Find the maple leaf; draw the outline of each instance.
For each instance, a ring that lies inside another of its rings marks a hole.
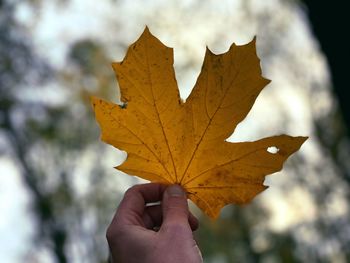
[[[290,155],[299,149],[307,137],[293,137],[286,135],[271,137],[252,142],[233,143],[225,141],[234,131],[236,127],[247,115],[259,94],[269,81],[261,76],[260,61],[256,54],[255,39],[246,45],[238,46],[233,44],[225,54],[215,55],[207,48],[202,69],[193,90],[185,103],[180,98],[173,66],[173,50],[167,47],[151,34],[147,27],[140,38],[129,47],[126,56],[122,62],[112,64],[120,86],[122,106],[93,97],[92,100],[97,120],[101,128],[103,141],[127,152],[127,160],[116,168],[131,175],[136,175],[147,180],[167,184],[179,184],[186,190],[188,197],[210,217],[215,218],[219,215],[220,209],[227,204],[244,204],[268,187],[263,185],[265,176],[281,170],[284,162]],[[272,153],[267,150],[273,146],[278,152]]]

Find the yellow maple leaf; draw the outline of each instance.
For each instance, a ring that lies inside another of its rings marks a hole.
[[[221,208],[227,204],[244,204],[268,187],[263,185],[265,176],[281,170],[284,162],[291,154],[298,150],[307,138],[284,135],[267,138],[252,142],[233,143],[225,141],[234,131],[236,127],[247,115],[260,92],[270,81],[261,77],[260,61],[256,54],[255,39],[246,45],[240,46],[233,44],[225,54],[215,55],[207,48],[202,69],[192,92],[185,103],[181,101],[173,67],[173,50],[163,44],[146,29],[140,38],[130,46],[123,61],[112,65],[119,82],[123,106],[115,104],[96,98],[92,98],[95,114],[102,131],[102,140],[128,153],[127,160],[116,168],[126,173],[152,181],[167,184],[180,184],[186,191],[189,198],[211,218],[217,218]],[[274,154],[268,151],[268,147],[276,147],[278,151]]]

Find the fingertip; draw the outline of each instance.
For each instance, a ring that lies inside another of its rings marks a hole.
[[[181,186],[176,184],[172,185],[170,185],[170,186],[166,188],[165,193],[167,195],[170,197],[184,197],[186,196],[185,192]]]
[[[188,224],[188,220],[189,216],[188,206],[186,194],[182,187],[178,185],[171,185],[165,190],[162,203],[163,217],[164,219],[163,224]]]
[[[130,188],[125,192],[124,196],[119,205],[115,215],[112,221],[120,221],[125,223],[138,225],[143,221],[142,217],[145,211],[146,204],[160,201],[166,188],[165,186],[160,184],[154,183],[149,183],[147,184],[143,184],[135,185]]]
[[[199,221],[190,211],[188,221],[190,225],[192,231],[196,231],[199,227]]]

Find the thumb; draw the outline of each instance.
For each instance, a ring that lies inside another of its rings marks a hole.
[[[178,225],[189,226],[188,219],[189,215],[189,211],[188,206],[186,194],[181,186],[175,184],[168,187],[165,191],[163,196],[162,207],[163,219],[163,223],[165,226],[174,225]]]

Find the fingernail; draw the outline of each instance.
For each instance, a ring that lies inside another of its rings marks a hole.
[[[182,188],[183,187],[179,187],[181,186],[174,184],[176,185],[172,185],[167,188],[167,194],[168,192],[169,196],[176,197],[181,197],[185,196],[185,193]]]

